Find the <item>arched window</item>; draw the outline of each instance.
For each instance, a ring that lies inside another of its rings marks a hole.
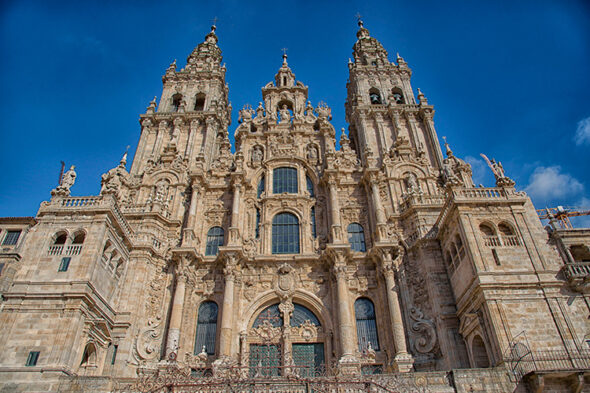
[[[94,344],[92,343],[88,343],[85,348],[82,358],[81,363],[81,367],[96,366],[96,358],[97,360],[96,348]]]
[[[375,88],[371,88],[369,91],[369,93],[370,103],[374,105],[378,105],[382,104],[382,101],[381,96],[379,90]]]
[[[53,244],[56,245],[64,245],[67,239],[67,234],[65,233],[60,233],[56,238]]]
[[[393,88],[392,91],[392,95],[397,105],[398,104],[405,104],[405,102],[403,94],[400,88]]]
[[[348,236],[348,240],[351,246],[351,250],[355,251],[364,252],[366,251],[366,247],[363,228],[360,224],[356,223],[350,223],[347,228]]]
[[[202,111],[204,110],[205,100],[206,97],[204,93],[198,93],[196,96],[195,101],[194,111]]]
[[[485,368],[490,367],[489,359],[485,345],[480,335],[476,335],[472,342],[472,346],[473,368]]]
[[[265,190],[265,178],[264,174],[263,174],[260,179],[258,184],[257,191],[257,198],[260,198],[262,194]]]
[[[456,234],[455,238],[456,242],[457,249],[458,253],[460,259],[463,259],[465,255],[465,250],[463,244],[463,243],[459,234]]]
[[[286,192],[287,193],[298,193],[297,169],[288,167],[282,167],[274,169],[273,174],[273,193],[278,194]]]
[[[172,96],[172,111],[174,112],[178,112],[179,109],[182,101],[182,94],[178,93],[177,93]]]
[[[299,304],[294,304],[294,310],[291,316],[290,321],[290,326],[295,327],[301,326],[303,324],[308,320],[312,325],[317,326],[321,326],[319,320],[313,312],[307,308]]]
[[[194,350],[194,354],[201,353],[204,346],[206,354],[213,355],[215,352],[216,335],[218,312],[218,307],[216,303],[211,301],[206,301],[200,305],[198,313],[195,343]]]
[[[270,322],[270,326],[277,327],[283,326],[283,318],[280,312],[278,304],[274,304],[265,308],[265,309],[261,311],[254,322],[252,327],[255,328],[261,325],[266,321]]]
[[[73,240],[72,244],[76,244],[79,245],[84,243],[85,238],[85,234],[84,232],[80,232],[76,234]]]
[[[290,254],[299,253],[299,222],[296,216],[290,213],[279,213],[273,218],[272,225],[272,254]]]
[[[479,227],[480,229],[480,230],[484,236],[493,236],[494,234],[494,232],[492,228],[486,224],[481,223]]]
[[[379,350],[379,342],[376,323],[376,319],[374,305],[372,301],[366,298],[360,298],[355,301],[355,314],[357,330],[358,347],[361,352],[368,348],[369,343],[374,350]]]
[[[505,223],[501,223],[498,225],[498,229],[501,234],[505,236],[513,236],[514,234],[511,227],[507,224]]]
[[[217,255],[219,246],[223,246],[224,240],[224,233],[223,228],[217,226],[209,229],[207,236],[205,255],[208,256]]]
[[[314,190],[313,182],[309,176],[306,176],[307,190],[310,195],[311,198],[315,197]]]

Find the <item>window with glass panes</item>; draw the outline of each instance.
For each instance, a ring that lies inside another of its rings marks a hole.
[[[224,240],[224,232],[221,227],[215,226],[217,227],[213,227],[208,231],[207,236],[205,255],[210,256],[217,255],[219,246],[223,246]]]
[[[288,254],[299,253],[299,222],[296,216],[290,213],[279,213],[273,218],[272,225],[272,254]]]
[[[273,193],[277,194],[284,193],[298,193],[297,169],[288,167],[282,167],[274,169],[273,174]]]
[[[355,314],[357,329],[358,347],[361,352],[368,348],[369,343],[374,350],[379,351],[379,342],[377,330],[375,311],[374,305],[372,301],[366,298],[360,298],[355,301]]]
[[[218,312],[218,308],[217,304],[211,301],[208,301],[201,304],[199,308],[197,320],[197,326],[194,353],[197,354],[202,352],[204,346],[206,354],[213,355],[215,352],[215,345],[217,324]]]
[[[2,243],[2,245],[16,245],[21,232],[22,231],[19,230],[15,231],[7,231],[7,232]]]
[[[366,247],[363,228],[360,224],[356,223],[349,224],[347,229],[348,235],[348,240],[351,246],[351,250],[355,251],[364,252],[366,251]]]
[[[265,189],[265,177],[266,176],[262,175],[259,181],[257,189],[257,198],[260,198]]]
[[[313,197],[315,196],[314,192],[314,188],[313,183],[310,177],[308,176],[306,176],[307,190],[311,197]]]

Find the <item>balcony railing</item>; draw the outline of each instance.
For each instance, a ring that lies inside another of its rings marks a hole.
[[[501,237],[494,235],[484,235],[483,237],[484,241],[484,245],[488,247],[511,247],[520,246],[520,241],[517,235],[502,235]]]
[[[49,255],[61,255],[64,247],[63,245],[52,245],[49,247],[48,254]]]
[[[66,255],[78,255],[80,254],[82,249],[82,245],[80,244],[76,244],[74,245],[69,245],[66,249]]]

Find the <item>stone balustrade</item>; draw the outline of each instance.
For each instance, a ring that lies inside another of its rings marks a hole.
[[[52,210],[56,209],[60,210],[65,209],[69,210],[70,209],[78,211],[85,209],[92,209],[102,207],[110,208],[118,223],[127,237],[131,237],[134,232],[123,215],[117,204],[116,199],[110,195],[102,195],[100,196],[76,197],[62,197],[54,198],[49,202],[44,202],[41,207],[46,210]]]

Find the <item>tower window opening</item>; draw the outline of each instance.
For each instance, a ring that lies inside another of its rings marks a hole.
[[[283,86],[286,86],[287,84],[287,80],[286,76],[283,76]]]
[[[194,110],[197,111],[202,111],[204,110],[205,102],[205,98],[206,98],[205,94],[201,93],[200,93],[196,95]]]
[[[307,190],[311,198],[315,197],[313,183],[310,177],[308,176],[306,176]]]
[[[260,224],[261,218],[260,209],[258,208],[256,208],[256,212],[255,233],[255,237],[256,239],[260,238]]]
[[[392,90],[392,94],[394,101],[395,99],[396,104],[405,104],[405,102],[403,94],[400,88],[393,88]]]
[[[378,105],[382,104],[382,101],[381,96],[379,92],[376,88],[372,88],[369,92],[370,103],[373,105]]]
[[[179,109],[181,104],[182,99],[182,95],[179,93],[177,93],[173,95],[172,100],[172,111],[174,112],[178,112]]]

